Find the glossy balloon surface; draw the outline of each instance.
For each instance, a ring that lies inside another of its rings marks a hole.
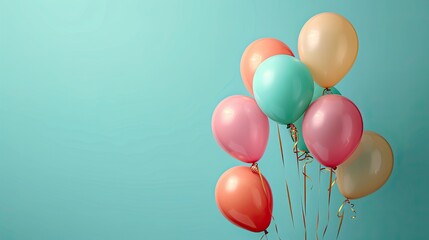
[[[338,95],[330,94],[321,97],[310,105],[305,114],[302,126],[305,143],[309,150],[318,161],[325,166],[334,168],[344,162],[353,152],[357,147],[362,136],[363,128],[363,124],[362,117],[359,110],[354,103],[345,97]]]
[[[365,131],[358,147],[350,157],[336,169],[337,185],[342,195],[349,199],[357,199],[368,195],[376,191],[386,183],[392,171],[394,158],[392,150],[387,140],[377,133],[369,131]]]
[[[267,118],[257,105],[254,99],[249,97],[236,95],[227,98],[218,104],[212,116],[212,131],[217,142],[227,153],[239,160],[248,163],[253,163],[259,160],[263,155],[268,142],[269,130],[269,123]]]
[[[266,230],[270,224],[272,216],[273,202],[271,189],[266,179],[262,176],[264,187],[263,186],[259,174],[251,171],[250,167],[238,166],[230,169],[221,176],[216,186],[215,196],[218,208],[224,216],[226,218],[233,223],[238,226],[253,232],[260,232]]]

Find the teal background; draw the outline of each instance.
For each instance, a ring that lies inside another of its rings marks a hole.
[[[211,113],[220,100],[234,94],[248,94],[240,78],[239,63],[242,52],[251,41],[264,37],[275,37],[285,41],[297,54],[297,39],[301,26],[314,14],[324,11],[332,11],[345,15],[354,25],[359,35],[360,51],[354,67],[337,88],[356,103],[362,112],[366,129],[375,131],[386,137],[392,145],[396,159],[393,173],[387,184],[377,193],[355,202],[358,215],[356,220],[345,219],[341,239],[427,239],[427,224],[429,193],[427,189],[429,120],[427,91],[429,2],[424,0],[404,1],[381,0],[341,1],[230,1],[226,0],[210,1],[55,0],[13,1],[0,0],[0,240],[149,239],[259,239],[260,235],[244,231],[227,222],[218,211],[214,199],[214,190],[217,179],[228,168],[241,164],[222,151],[216,144],[211,133]],[[274,124],[271,124],[271,137],[266,153],[260,164],[274,191],[276,217],[282,239],[300,239],[304,235],[299,215],[299,193],[302,187],[297,177],[293,157],[289,150],[292,146],[286,130],[282,128],[287,160],[286,175],[290,181],[296,226],[292,227],[285,197],[281,164]],[[308,239],[314,239],[314,231],[317,197],[317,179],[309,196]],[[335,188],[332,201],[332,219],[326,239],[334,239],[338,222],[334,214],[343,198]],[[326,199],[327,175],[323,175],[321,197],[322,229],[326,221]],[[316,179],[316,164],[312,164],[310,174]],[[276,239],[274,229],[271,225],[269,239]]]

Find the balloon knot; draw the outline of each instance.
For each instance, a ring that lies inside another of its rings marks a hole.
[[[330,88],[325,88],[323,91],[323,95],[332,94],[332,92]]]
[[[259,171],[258,164],[256,163],[252,163],[251,167],[250,167],[252,172],[255,173],[259,173]]]

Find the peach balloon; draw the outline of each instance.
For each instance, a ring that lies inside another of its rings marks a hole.
[[[368,195],[376,191],[385,184],[391,174],[393,166],[393,155],[392,150],[388,142],[380,135],[374,132],[369,131],[365,131],[358,147],[348,159],[336,169],[337,181],[337,185],[342,195],[349,199],[357,199]]]
[[[301,61],[305,63],[309,68],[313,76],[315,82],[322,87],[329,88],[337,84],[347,73],[351,68],[355,61],[358,51],[358,39],[357,34],[352,24],[344,17],[338,14],[326,12],[314,16],[305,23],[300,33],[298,41],[298,50]]]
[[[242,79],[248,91],[253,95],[253,78],[257,68],[263,61],[272,56],[282,54],[293,56],[294,55],[288,46],[284,43],[274,38],[263,38],[255,41],[250,44],[245,50],[243,54],[241,59],[240,68]]]
[[[227,170],[220,178],[216,186],[215,195],[217,205],[224,217],[234,224],[240,227],[253,232],[261,232],[267,229],[270,224],[272,216],[273,201],[271,189],[266,179],[262,176],[264,186],[262,183],[259,174],[252,171],[250,167],[238,166]]]

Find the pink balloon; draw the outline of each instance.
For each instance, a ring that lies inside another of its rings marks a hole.
[[[269,131],[269,126],[268,119],[257,105],[255,100],[249,97],[236,95],[227,98],[218,104],[212,116],[212,131],[217,142],[225,151],[237,159],[247,163],[253,163],[259,161],[265,150],[268,141]]]
[[[321,97],[309,106],[304,116],[302,127],[303,134],[305,142],[309,150],[319,162],[325,166],[334,168],[344,162],[352,154],[359,144],[363,131],[363,123],[361,113],[354,103],[345,97],[338,95],[326,95]]]

